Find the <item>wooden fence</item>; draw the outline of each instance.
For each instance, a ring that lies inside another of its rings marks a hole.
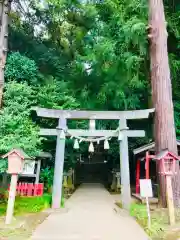
[[[17,195],[24,196],[32,197],[33,196],[42,196],[43,194],[44,188],[44,184],[42,183],[38,184],[28,183],[23,183],[19,182],[17,186],[16,193]],[[8,189],[9,191],[9,188]]]

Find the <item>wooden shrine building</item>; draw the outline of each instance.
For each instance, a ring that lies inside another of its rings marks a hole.
[[[136,170],[136,193],[132,195],[138,197],[140,192],[140,187],[139,180],[142,179],[151,179],[152,181],[154,195],[156,198],[157,194],[157,181],[156,166],[156,162],[151,160],[154,160],[155,154],[155,142],[151,142],[151,143],[144,145],[133,150],[134,158],[135,158]],[[180,140],[177,140],[178,154],[179,156],[180,154]]]
[[[36,184],[40,183],[39,182],[41,166],[42,162],[46,161],[48,159],[52,159],[52,155],[50,153],[46,152],[40,152],[34,157],[29,156],[22,150],[24,149],[14,149],[10,152],[15,151],[24,158],[23,170],[21,174],[19,174],[19,181],[33,182]],[[4,173],[0,174],[0,179],[3,178],[0,181],[0,187],[7,187],[8,183],[8,175],[6,172],[2,172]]]

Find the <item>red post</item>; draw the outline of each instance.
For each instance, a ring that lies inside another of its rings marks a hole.
[[[26,196],[27,196],[28,187],[28,183],[25,183],[24,186],[24,190],[23,195]]]
[[[146,168],[145,166],[146,172],[146,179],[149,179],[150,178],[149,169],[149,164],[150,158],[148,150],[146,153],[145,164]]]
[[[24,183],[21,184],[21,188],[20,195],[23,196],[24,194]]]
[[[19,182],[17,190],[17,194],[20,195],[21,191],[21,182]]]
[[[33,183],[29,183],[31,184],[28,184],[27,196],[32,196],[33,195],[33,191],[34,187]]]
[[[42,183],[38,184],[38,196],[42,196],[43,195],[43,191],[44,187]]]
[[[139,194],[140,192],[140,160],[137,160],[136,171],[136,194]]]
[[[34,184],[34,196],[38,196],[38,184]]]

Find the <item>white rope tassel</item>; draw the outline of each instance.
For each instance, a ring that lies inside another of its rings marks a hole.
[[[104,149],[109,149],[110,147],[109,148],[109,143],[107,139],[104,141]]]
[[[122,139],[122,135],[121,131],[119,131],[118,140],[121,141]]]
[[[60,137],[60,139],[65,139],[66,138],[64,130],[61,130]]]
[[[72,148],[76,149],[79,149],[79,143],[77,139],[75,139],[74,143],[74,147]]]
[[[89,152],[94,152],[94,147],[92,141],[89,146]]]

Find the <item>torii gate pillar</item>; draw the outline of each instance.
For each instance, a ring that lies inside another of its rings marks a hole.
[[[124,209],[128,210],[130,209],[131,201],[131,196],[130,181],[130,177],[129,162],[129,158],[128,141],[128,137],[126,133],[127,129],[127,121],[126,119],[122,119],[121,121],[120,119],[120,128],[122,135],[122,140],[120,140],[120,161],[121,179],[121,194],[122,200],[121,198],[123,210]]]
[[[56,151],[55,161],[54,176],[53,184],[52,203],[52,208],[55,209],[59,209],[61,205],[62,191],[63,172],[64,167],[64,163],[65,145],[65,139],[61,138],[61,132],[65,130],[66,128],[66,119],[62,118],[63,119],[59,119],[59,123],[57,128],[57,132]]]

